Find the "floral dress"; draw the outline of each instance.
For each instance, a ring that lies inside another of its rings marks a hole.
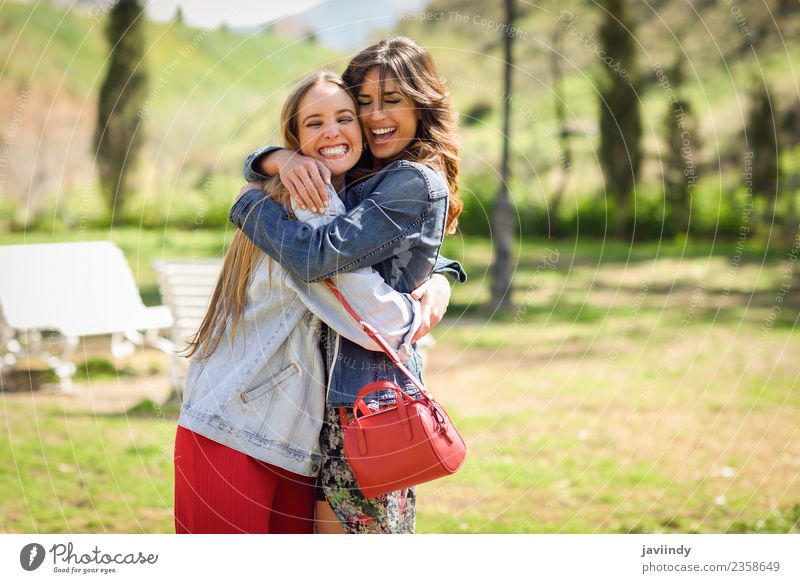
[[[320,438],[323,460],[318,482],[318,490],[322,493],[341,523],[346,533],[353,534],[413,534],[415,530],[415,487],[385,494],[374,498],[365,498],[358,488],[357,482],[344,455],[344,434],[340,419],[340,409],[327,406]],[[352,411],[347,411],[348,422],[353,420]]]

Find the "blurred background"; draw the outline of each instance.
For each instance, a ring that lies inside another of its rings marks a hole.
[[[800,528],[800,398],[798,394],[796,261],[800,250],[800,81],[800,3],[796,0],[503,1],[435,0],[255,2],[54,0],[0,4],[0,245],[110,240],[122,249],[145,305],[170,304],[159,262],[221,258],[233,234],[226,215],[240,187],[243,158],[260,145],[279,143],[278,112],[293,83],[318,67],[342,72],[351,56],[373,41],[392,34],[408,35],[430,51],[447,82],[459,117],[462,152],[460,176],[465,209],[443,252],[463,262],[470,281],[453,285],[452,303],[427,356],[426,381],[451,412],[470,446],[470,459],[458,475],[419,488],[418,532],[798,532]],[[148,347],[109,353],[106,338],[90,337],[76,348],[75,393],[59,394],[57,378],[41,361],[6,358],[0,379],[4,436],[0,441],[0,532],[169,532],[172,528],[172,445],[178,402],[167,355]]]

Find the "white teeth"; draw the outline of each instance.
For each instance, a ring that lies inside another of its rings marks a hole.
[[[387,134],[395,130],[397,128],[378,128],[370,130],[374,133],[374,134],[379,135]]]
[[[343,146],[329,147],[321,148],[320,151],[323,156],[342,156],[346,154],[347,150],[347,146],[341,145]]]

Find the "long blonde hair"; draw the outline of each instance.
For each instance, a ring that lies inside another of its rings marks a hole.
[[[458,140],[456,116],[451,104],[449,92],[436,67],[430,54],[415,42],[407,37],[399,36],[385,39],[361,51],[351,60],[341,78],[355,97],[370,69],[378,68],[382,87],[387,77],[395,82],[403,93],[414,102],[420,114],[415,139],[406,147],[405,154],[410,160],[431,165],[439,169],[445,176],[449,189],[449,203],[446,233],[451,234],[456,231],[458,217],[464,206],[458,194],[458,169],[460,145]],[[366,149],[359,168],[355,173],[359,179],[368,174],[371,169],[371,154]]]
[[[183,354],[189,358],[199,352],[201,360],[208,357],[216,350],[224,335],[232,340],[244,310],[247,300],[247,291],[254,271],[258,263],[263,257],[264,253],[251,242],[241,230],[237,230],[227,253],[208,308],[198,330],[189,342]],[[295,86],[283,106],[281,117],[281,129],[284,145],[288,149],[297,151],[301,148],[297,116],[300,102],[310,89],[320,83],[332,83],[347,91],[342,79],[337,74],[327,71],[319,71],[307,77]],[[268,197],[285,206],[289,204],[289,194],[278,177],[274,177],[266,182],[263,190]],[[258,202],[250,212],[257,210]]]

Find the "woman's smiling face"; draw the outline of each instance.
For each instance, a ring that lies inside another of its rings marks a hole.
[[[361,156],[363,139],[361,130],[356,117],[355,106],[351,97],[344,89],[332,83],[317,83],[300,99],[296,118],[301,152],[305,155],[323,161],[331,171],[333,178],[342,178],[356,163]]]
[[[416,136],[419,114],[414,102],[400,91],[396,83],[389,76],[384,80],[383,95],[381,96],[380,72],[378,68],[372,68],[367,73],[357,91],[357,98],[359,118],[367,138],[367,142],[374,158],[384,161],[390,161],[401,153]]]

